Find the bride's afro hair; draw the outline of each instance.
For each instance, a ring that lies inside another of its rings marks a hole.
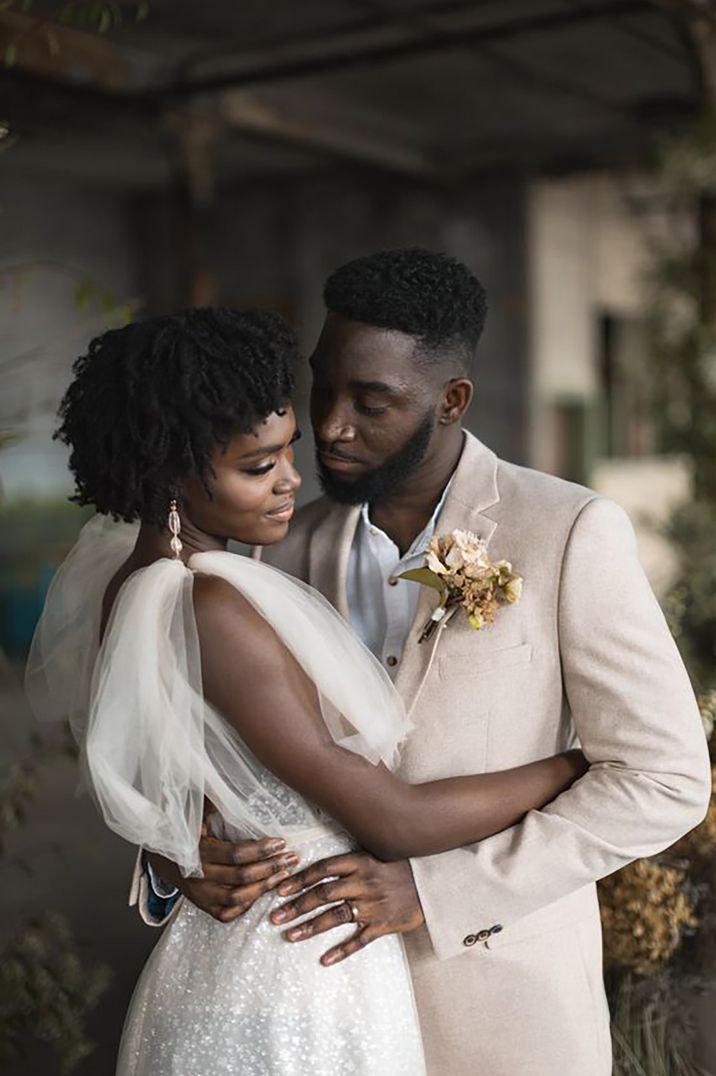
[[[293,333],[280,316],[266,311],[240,311],[224,308],[203,308],[148,320],[105,332],[90,343],[88,352],[73,364],[74,377],[59,407],[60,424],[54,436],[71,447],[69,464],[76,486],[75,503],[94,505],[99,512],[129,521],[163,523],[178,480],[189,473],[199,476],[210,493],[211,457],[218,444],[225,447],[235,434],[250,432],[260,420],[288,405],[293,389],[292,367],[296,347]]]
[[[472,360],[485,323],[487,308],[485,289],[468,267],[446,254],[419,248],[406,248],[383,251],[353,260],[339,268],[329,278],[323,291],[327,310],[349,320],[403,332],[419,339],[421,355],[430,361],[456,360],[467,367]]]

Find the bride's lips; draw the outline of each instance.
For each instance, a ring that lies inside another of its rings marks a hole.
[[[281,522],[289,521],[295,513],[295,501],[291,499],[271,512],[266,513],[267,517],[273,520]]]

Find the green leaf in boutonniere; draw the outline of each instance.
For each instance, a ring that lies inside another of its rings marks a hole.
[[[507,560],[491,561],[484,541],[470,532],[455,530],[448,535],[432,538],[426,554],[427,566],[402,573],[401,577],[435,589],[440,593],[440,603],[423,629],[418,642],[430,638],[449,609],[458,606],[463,608],[473,629],[480,630],[486,625],[492,623],[500,605],[519,603],[524,581]]]
[[[401,574],[400,578],[411,580],[430,587],[437,590],[447,598],[448,590],[444,580],[438,575],[428,568],[418,568],[409,570]]]
[[[428,568],[417,568],[401,573],[400,578],[415,582],[429,587],[438,591],[440,595],[440,603],[431,616],[424,628],[418,640],[419,644],[431,636],[446,613],[448,604],[450,600],[450,592],[443,577]]]

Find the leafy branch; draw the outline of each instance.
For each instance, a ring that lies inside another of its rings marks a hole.
[[[48,55],[55,58],[61,51],[61,42],[56,29],[58,24],[93,33],[104,35],[118,28],[129,18],[136,22],[145,21],[150,13],[150,4],[145,0],[117,0],[113,2],[97,2],[93,0],[72,0],[58,5],[51,16],[34,17],[30,14],[34,5],[34,0],[0,0],[0,13],[14,13],[27,17],[27,23],[6,43],[4,51],[4,65],[9,68],[14,66],[21,57],[23,47],[32,39],[44,42]]]

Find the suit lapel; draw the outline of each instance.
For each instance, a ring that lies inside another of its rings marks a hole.
[[[436,524],[436,535],[445,535],[456,529],[471,531],[489,544],[497,527],[497,522],[484,513],[501,499],[497,483],[497,456],[470,433],[465,430],[465,444],[443,507]],[[438,603],[437,593],[422,585],[416,615],[406,641],[395,684],[409,709],[414,709],[449,621],[449,616],[442,621],[430,640],[418,645],[418,639],[428,619]]]
[[[496,521],[486,514],[487,510],[499,502],[500,496],[497,483],[497,456],[466,430],[465,444],[441,513],[437,521],[436,534],[446,534],[455,529],[470,530],[489,544],[497,527]],[[309,583],[323,594],[346,620],[350,621],[346,582],[349,556],[360,514],[360,508],[335,505],[321,525],[314,530],[309,539]],[[417,641],[427,620],[437,604],[436,594],[427,587],[421,587],[415,618],[405,644],[395,683],[408,708],[414,708],[449,620],[443,620],[431,640],[419,645]]]
[[[309,540],[309,583],[323,594],[346,620],[350,620],[346,584],[349,555],[360,513],[360,507],[347,507],[335,504],[320,527],[313,531]]]

